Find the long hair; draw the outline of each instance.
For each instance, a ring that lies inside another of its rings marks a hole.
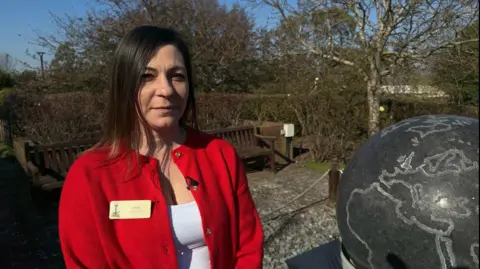
[[[135,150],[139,149],[141,141],[141,117],[139,117],[140,105],[138,101],[138,92],[142,86],[142,75],[147,65],[161,47],[167,45],[174,45],[182,54],[187,74],[189,92],[185,111],[179,123],[181,126],[186,127],[187,123],[191,123],[193,128],[198,129],[196,119],[196,112],[191,59],[188,47],[186,43],[176,31],[172,29],[148,25],[137,27],[128,32],[121,40],[117,46],[111,67],[107,114],[107,120],[103,135],[99,143],[91,149],[96,149],[106,147],[110,148],[109,159],[118,157],[122,151],[122,147],[128,147]]]

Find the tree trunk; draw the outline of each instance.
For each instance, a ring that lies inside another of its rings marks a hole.
[[[367,98],[369,110],[368,125],[368,131],[369,137],[374,136],[379,130],[379,112],[380,102],[378,89],[380,85],[380,80],[378,74],[373,74],[367,81]]]
[[[295,106],[293,103],[292,108],[296,115],[298,122],[299,122],[302,129],[302,133],[301,131],[302,137],[306,137],[308,133],[307,126],[306,122],[305,122],[304,118],[300,112]]]

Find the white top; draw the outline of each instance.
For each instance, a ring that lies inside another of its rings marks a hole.
[[[178,269],[210,269],[210,255],[204,239],[204,234],[199,210],[196,201],[184,204],[169,206],[169,211],[175,245],[177,253]]]

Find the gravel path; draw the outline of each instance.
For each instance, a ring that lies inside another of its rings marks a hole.
[[[301,193],[315,182],[322,175],[297,165],[292,165],[273,177],[266,172],[255,173],[249,177],[250,188],[260,215],[265,216],[262,221],[265,237],[265,246],[264,269],[280,269],[287,268],[285,260],[311,249],[331,240],[338,235],[334,209],[325,200],[328,196],[328,184],[327,179],[323,180],[300,199],[292,203],[291,200]],[[289,205],[275,214],[266,215],[285,204]]]
[[[248,174],[252,194],[262,219],[265,236],[265,250],[264,269],[280,269],[287,268],[285,260],[328,241],[338,233],[336,226],[334,209],[325,202],[316,202],[327,197],[327,179],[321,182],[298,201],[291,203],[292,199],[302,192],[322,175],[294,164],[278,173],[274,177],[267,171]],[[43,199],[33,198],[29,190],[27,178],[18,164],[0,160],[0,269],[54,269],[65,268],[58,243],[57,214],[58,192],[49,197],[45,197],[50,203],[39,203]],[[288,203],[288,206],[280,211],[266,217],[268,213]]]

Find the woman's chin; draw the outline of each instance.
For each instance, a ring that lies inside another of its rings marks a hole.
[[[150,121],[150,125],[153,129],[160,130],[165,130],[174,128],[178,128],[179,124],[179,120],[175,118],[170,118],[164,117],[166,118],[159,119],[155,121],[151,122]]]

